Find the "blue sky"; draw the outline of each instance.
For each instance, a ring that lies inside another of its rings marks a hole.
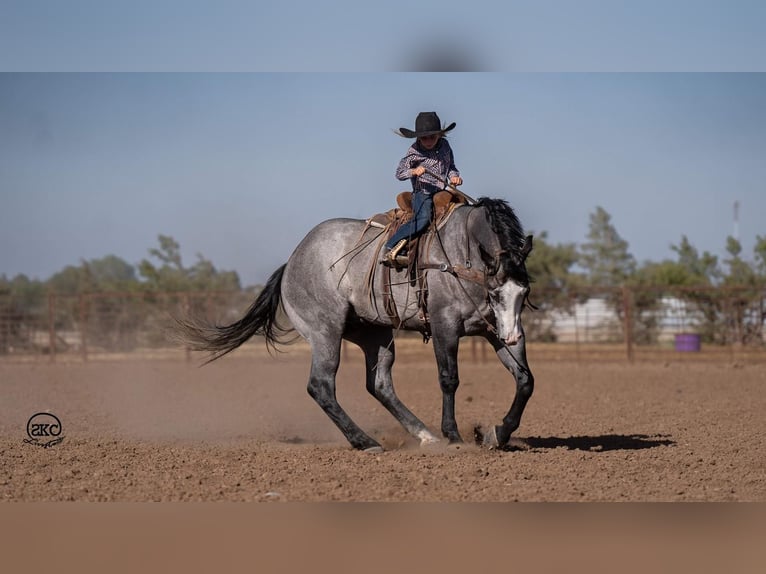
[[[4,0],[0,5],[0,107],[0,273],[45,278],[66,265],[112,253],[137,264],[162,232],[178,239],[188,264],[199,251],[223,269],[236,269],[246,283],[262,282],[315,223],[334,216],[364,217],[389,208],[402,185],[393,178],[393,169],[408,145],[391,130],[412,124],[418,111],[433,110],[459,125],[451,139],[468,193],[509,198],[530,231],[546,230],[554,242],[583,242],[594,207],[603,206],[639,261],[673,256],[669,246],[686,234],[697,247],[721,255],[726,236],[733,232],[733,203],[740,201],[740,237],[749,258],[755,234],[766,235],[763,223],[765,137],[766,3],[756,0],[476,0],[470,3],[392,0],[385,2],[272,0],[136,0],[126,3],[97,0]],[[474,74],[312,73],[435,69],[511,72]]]
[[[670,247],[685,234],[697,248],[722,255],[726,237],[733,232],[733,203],[740,202],[740,236],[748,258],[756,235],[766,234],[766,75],[719,73],[299,74],[112,73],[98,74],[26,74],[0,73],[0,273],[44,278],[67,265],[113,253],[134,264],[146,257],[160,232],[179,240],[187,264],[200,252],[222,269],[237,270],[246,285],[263,282],[315,223],[337,216],[361,218],[392,207],[395,194],[407,186],[392,175],[409,142],[391,131],[401,126],[412,127],[417,111],[436,110],[444,122],[458,122],[450,138],[467,194],[508,198],[529,231],[548,231],[551,242],[583,242],[588,229],[588,215],[602,205],[638,260],[672,258]]]
[[[0,69],[12,71],[343,71],[422,70],[439,55],[481,71],[764,71],[766,4],[761,0],[473,0],[465,3],[446,0],[388,0],[381,2],[350,0],[216,0],[133,0],[126,2],[95,0],[3,0],[0,4]]]

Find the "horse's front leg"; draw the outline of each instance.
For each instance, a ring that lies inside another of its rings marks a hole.
[[[483,445],[495,448],[506,446],[513,432],[519,427],[522,415],[534,389],[534,379],[527,362],[524,336],[516,345],[507,346],[495,336],[490,334],[487,338],[495,350],[499,359],[503,364],[514,376],[516,383],[516,392],[512,404],[501,425],[494,426],[483,435],[482,439]]]
[[[459,384],[457,361],[459,339],[457,335],[438,334],[434,330],[433,342],[437,365],[439,382],[442,393],[442,416],[441,429],[443,436],[447,438],[450,444],[463,442],[458,430],[455,415],[455,394]]]

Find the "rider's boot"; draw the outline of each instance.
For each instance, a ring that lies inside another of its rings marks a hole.
[[[382,263],[389,265],[398,265],[397,256],[408,240],[402,239],[392,248],[386,253],[383,257]]]

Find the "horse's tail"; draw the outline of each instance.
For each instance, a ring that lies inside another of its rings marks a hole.
[[[276,320],[280,305],[282,279],[286,265],[282,265],[271,276],[261,292],[242,318],[230,325],[220,326],[195,319],[177,319],[178,329],[176,338],[190,350],[208,352],[212,354],[206,364],[220,358],[234,350],[255,335],[263,335],[268,346],[275,348],[277,343],[281,342],[280,336],[293,330],[280,325]]]

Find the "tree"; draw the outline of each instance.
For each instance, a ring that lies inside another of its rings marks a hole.
[[[758,275],[757,264],[751,264],[741,258],[742,247],[739,241],[729,235],[727,239],[726,250],[729,256],[724,262],[727,269],[722,278],[722,299],[720,305],[729,340],[742,344],[746,344],[755,340],[762,341],[763,331],[764,313],[763,290],[764,283],[763,278]],[[759,246],[757,242],[754,250],[757,258]]]
[[[634,316],[635,320],[633,330],[634,340],[639,343],[655,343],[659,337],[661,326],[661,318],[665,315],[667,307],[679,298],[688,299],[685,294],[689,294],[688,288],[701,285],[701,277],[689,267],[676,261],[665,260],[660,262],[646,262],[639,267],[628,283],[632,287]]]
[[[534,237],[534,247],[526,263],[527,269],[535,284],[535,288],[539,288],[547,290],[564,290],[581,281],[581,276],[574,274],[571,269],[578,259],[577,247],[574,243],[560,244],[554,245],[547,242],[548,233],[544,231]]]
[[[573,243],[553,245],[547,242],[548,233],[544,231],[535,236],[533,249],[526,263],[528,271],[533,282],[531,299],[538,308],[538,312],[530,314],[524,325],[530,337],[537,340],[552,341],[556,338],[553,329],[553,323],[550,318],[550,313],[556,311],[571,313],[575,302],[574,294],[577,290],[577,286],[582,284],[582,276],[572,272],[571,269],[578,260],[577,248]]]
[[[187,287],[186,275],[182,263],[180,252],[180,245],[172,237],[159,234],[158,239],[160,245],[159,249],[155,248],[148,249],[151,256],[159,260],[162,265],[158,267],[145,259],[139,263],[139,273],[145,280],[145,286],[151,291],[186,291]]]
[[[692,315],[697,314],[699,318],[698,322],[694,327],[706,342],[715,342],[720,336],[718,321],[720,313],[720,302],[719,291],[714,287],[720,282],[722,274],[717,257],[704,250],[702,254],[691,244],[686,235],[682,235],[681,242],[677,245],[671,245],[671,249],[677,254],[677,265],[679,277],[683,277],[683,281],[668,286],[677,286],[683,288],[673,292],[673,296],[689,304],[687,314]]]
[[[23,274],[18,274],[12,279],[8,280],[4,274],[0,278],[0,296],[12,296],[10,297],[32,300],[36,300],[42,297],[45,293],[45,289],[44,285],[41,281],[32,279]]]
[[[763,338],[763,322],[766,317],[763,299],[764,277],[761,270],[766,270],[766,240],[758,236],[754,250],[755,262],[750,263],[742,258],[742,247],[739,241],[732,237],[727,237],[726,246],[727,257],[720,264],[718,258],[707,252],[700,253],[683,235],[680,244],[670,246],[678,255],[678,261],[653,265],[663,271],[646,280],[652,284],[662,286],[680,287],[672,294],[689,303],[700,318],[696,327],[705,341],[722,343],[733,341],[743,344]]]
[[[763,327],[766,322],[766,303],[763,292],[766,287],[766,236],[757,235],[755,244],[753,249],[755,258],[755,270],[758,276],[758,281],[761,293],[758,298],[760,310],[760,338],[762,342],[764,339]]]
[[[766,236],[764,237],[757,235],[756,238],[756,242],[754,248],[755,262],[756,270],[762,280],[766,280]]]
[[[49,278],[46,284],[49,290],[61,295],[75,295],[80,293],[126,291],[135,291],[139,286],[134,267],[122,259],[114,255],[108,255],[100,259],[82,260],[79,266],[69,265]]]
[[[239,277],[235,271],[218,271],[212,263],[200,254],[197,254],[198,260],[195,265],[189,268],[184,267],[181,256],[179,243],[170,236],[158,235],[159,248],[153,248],[149,250],[150,255],[159,261],[162,265],[158,266],[147,260],[142,260],[139,266],[139,273],[145,280],[145,285],[148,290],[170,292],[195,291],[225,291],[241,289]]]
[[[93,283],[98,291],[127,291],[134,290],[137,285],[137,279],[135,267],[122,259],[114,255],[108,255],[100,259],[94,259],[83,263],[87,268]]]
[[[611,217],[600,205],[590,216],[590,224],[587,242],[581,245],[579,263],[586,271],[588,283],[595,286],[604,287],[616,287],[622,285],[634,273],[636,266],[635,258],[628,252],[628,244],[619,234],[611,222]]]
[[[5,275],[0,276],[0,355],[12,349],[33,347],[33,334],[40,324],[44,324],[44,320],[47,304],[44,284],[40,281],[31,279],[22,273],[8,280]]]
[[[628,252],[628,243],[619,234],[611,221],[611,216],[599,205],[595,212],[591,214],[587,241],[580,246],[579,264],[586,271],[586,283],[594,288],[590,295],[599,295],[613,310],[618,320],[617,322],[608,320],[602,321],[602,327],[617,334],[621,328],[626,326],[624,299],[623,294],[618,288],[624,285],[635,271],[636,265],[634,257]]]
[[[50,291],[62,295],[75,295],[79,293],[91,291],[90,279],[85,266],[81,264],[80,266],[69,265],[64,268],[53,275],[46,281],[46,285]]]
[[[706,251],[700,256],[698,251],[689,241],[687,237],[683,234],[680,245],[671,245],[671,249],[678,254],[677,264],[687,273],[687,284],[692,285],[704,285],[709,286],[719,281],[721,276],[717,257]]]

